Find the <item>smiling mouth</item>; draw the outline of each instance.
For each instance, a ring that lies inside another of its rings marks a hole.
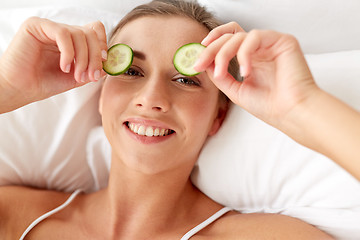
[[[131,131],[136,134],[141,136],[152,137],[161,137],[169,135],[175,133],[175,131],[170,129],[165,129],[156,127],[141,125],[143,124],[136,124],[128,122],[125,122],[125,124],[128,128]]]

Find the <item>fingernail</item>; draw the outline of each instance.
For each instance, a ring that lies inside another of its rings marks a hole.
[[[106,60],[107,60],[107,51],[103,50],[102,50],[101,54],[103,59]]]
[[[201,44],[204,45],[205,45],[208,39],[208,36],[207,36],[202,40]]]
[[[94,78],[97,82],[100,78],[100,71],[98,70],[96,70],[94,74]]]
[[[86,80],[86,72],[83,72],[81,76],[81,82],[85,82]]]
[[[71,69],[71,64],[68,64],[65,68],[65,73],[69,73]]]
[[[245,78],[245,71],[243,66],[240,66],[240,74],[241,78]]]
[[[219,76],[219,71],[218,67],[215,66],[214,71],[214,77],[216,80]]]

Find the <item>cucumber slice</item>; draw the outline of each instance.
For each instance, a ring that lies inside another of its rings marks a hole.
[[[118,44],[114,45],[108,49],[108,56],[107,60],[103,62],[103,70],[110,75],[119,75],[127,71],[130,67],[132,63],[133,59],[133,51],[128,45],[124,44]]]
[[[174,56],[173,62],[175,67],[178,72],[186,76],[193,76],[198,74],[201,72],[197,72],[193,67],[196,61],[201,53],[206,47],[203,45],[199,43],[191,43],[184,45],[177,50]]]

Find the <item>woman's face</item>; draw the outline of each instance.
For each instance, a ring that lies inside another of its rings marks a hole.
[[[129,167],[148,173],[156,173],[169,169],[173,169],[194,164],[207,137],[215,133],[220,125],[221,120],[218,116],[219,105],[219,91],[204,72],[194,77],[186,77],[178,73],[175,69],[172,61],[174,54],[179,47],[189,42],[200,42],[208,33],[207,29],[195,21],[184,17],[156,17],[143,17],[127,23],[114,39],[114,43],[123,43],[128,45],[134,50],[134,58],[132,66],[127,73],[117,76],[108,76],[104,84],[100,104],[100,111],[102,115],[104,130],[112,146],[114,156],[122,161]]]

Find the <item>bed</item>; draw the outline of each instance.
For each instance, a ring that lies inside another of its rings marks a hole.
[[[338,239],[360,239],[360,183],[340,167],[325,157],[301,146],[277,130],[253,117],[239,107],[232,106],[228,117],[219,133],[208,141],[192,174],[193,183],[209,196],[220,203],[245,213],[256,212],[280,213],[299,218],[333,235]],[[15,111],[0,116],[0,185],[19,184],[70,192],[80,188],[88,192],[96,191],[106,186],[110,161],[111,150],[103,132],[97,108],[100,83],[92,83],[85,86],[24,107]],[[356,108],[360,111],[360,31],[357,25],[360,21],[360,1],[356,0],[295,0],[291,1],[281,0],[199,0],[224,21],[237,21],[245,30],[258,29],[272,29],[295,35],[299,40],[311,70],[319,86]],[[108,33],[123,15],[137,5],[149,1],[141,0],[105,1],[85,0],[64,0],[60,2],[53,0],[14,0],[0,3],[0,54],[4,51],[21,23],[28,17],[35,15],[70,24],[84,24],[98,20],[102,21]]]

